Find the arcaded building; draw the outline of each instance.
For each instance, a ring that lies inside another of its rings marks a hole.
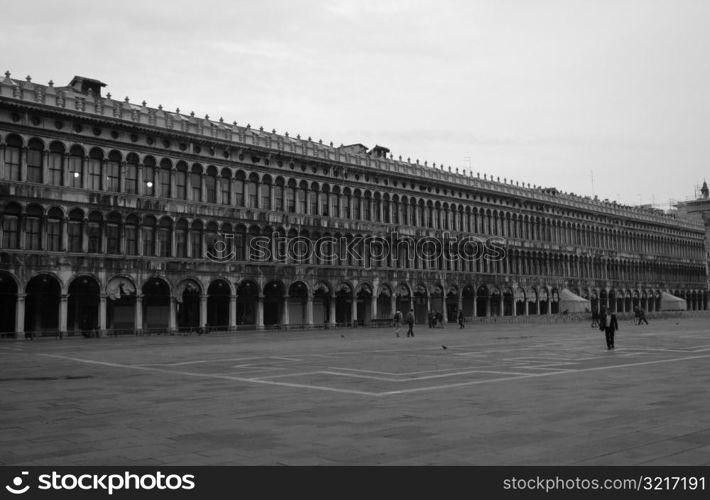
[[[390,321],[395,311],[414,309],[418,322],[424,322],[428,311],[439,311],[447,321],[462,311],[467,318],[555,315],[568,313],[559,306],[562,291],[589,299],[590,310],[604,305],[624,314],[636,306],[655,312],[663,291],[684,298],[690,310],[707,309],[708,299],[703,227],[699,222],[570,194],[396,157],[384,146],[336,145],[258,128],[111,98],[99,80],[76,77],[66,86],[43,85],[7,74],[0,78],[0,330],[5,336],[105,333],[166,332],[367,325]]]

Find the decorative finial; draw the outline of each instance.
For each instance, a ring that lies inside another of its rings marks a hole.
[[[272,129],[272,134],[276,134],[276,129]]]
[[[252,126],[248,123],[246,126],[247,129],[250,129],[251,127]]]
[[[205,116],[205,120],[209,120],[209,116],[207,113]]]
[[[263,132],[264,130],[263,126],[260,126],[259,130]]]
[[[219,120],[220,123],[224,123],[224,121],[223,117],[220,117]]]
[[[54,85],[54,83],[51,79],[48,83],[49,88],[50,87],[53,87]]]
[[[311,142],[312,141],[311,136],[308,136],[308,141]]]
[[[333,143],[331,140],[329,144],[331,148],[332,146],[333,148]]]
[[[142,107],[146,107],[147,103],[144,99],[141,104],[142,104]]]
[[[322,144],[323,143],[322,139],[319,139],[319,144]]]
[[[127,95],[124,100],[126,103],[129,103],[129,98]]]
[[[5,72],[5,75],[7,79],[9,79],[11,75],[11,72],[10,74],[9,70]]]
[[[286,136],[284,137],[289,137],[289,134],[287,130],[284,135]]]
[[[192,117],[196,116],[195,115],[194,111],[191,111],[190,116]]]
[[[31,82],[31,76],[29,75],[26,76],[26,81],[29,82]]]
[[[109,93],[111,92],[107,93],[106,97],[108,98],[106,99],[111,99],[111,93]]]
[[[180,114],[178,113],[180,113],[180,109],[178,106],[176,109],[176,113]]]
[[[297,134],[297,139],[301,139],[301,138],[300,134]]]
[[[162,104],[159,104],[158,107],[158,109],[162,111],[163,109]]]
[[[233,121],[233,126],[237,126],[237,121],[235,121],[237,120]]]

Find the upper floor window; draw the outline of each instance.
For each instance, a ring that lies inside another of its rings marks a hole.
[[[48,166],[49,184],[56,186],[64,186],[64,171],[63,167],[64,159],[64,146],[56,142],[50,145],[50,149],[48,155]]]
[[[21,150],[22,142],[20,138],[16,136],[8,136],[4,157],[5,163],[5,167],[1,177],[6,180],[20,181]]]
[[[43,145],[39,140],[34,139],[29,142],[29,145],[27,155],[27,180],[30,182],[39,183],[43,183]]]

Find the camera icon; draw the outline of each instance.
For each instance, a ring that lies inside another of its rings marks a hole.
[[[30,486],[26,485],[22,487],[23,480],[23,476],[29,475],[29,471],[22,471],[20,476],[16,476],[12,481],[12,485],[6,485],[5,487],[7,491],[13,494],[17,495],[26,493],[29,490]]]

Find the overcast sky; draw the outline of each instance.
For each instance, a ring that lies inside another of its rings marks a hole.
[[[529,183],[634,204],[655,202],[667,208],[670,199],[687,199],[708,174],[710,159],[710,0],[576,0],[372,1],[339,0],[243,1],[192,0],[99,2],[78,0],[17,2],[1,1],[0,60],[15,79],[30,75],[36,83],[66,85],[75,74],[103,80],[114,98],[142,102],[226,120],[340,144],[384,145],[394,154]]]

